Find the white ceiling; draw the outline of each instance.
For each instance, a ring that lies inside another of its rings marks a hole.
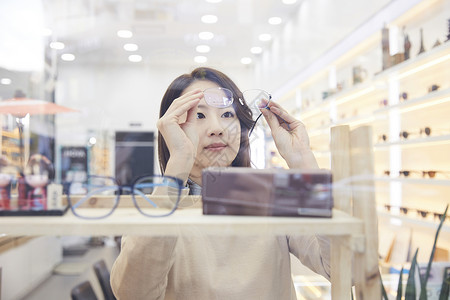
[[[196,46],[203,43],[211,46],[211,52],[206,55],[209,63],[239,64],[242,56],[250,56],[249,47],[262,43],[257,41],[258,34],[269,32],[275,34],[280,32],[282,25],[270,26],[267,21],[269,17],[276,16],[282,17],[285,21],[290,19],[296,12],[299,4],[285,5],[281,1],[233,0],[224,0],[220,3],[209,3],[204,0],[96,0],[89,1],[49,0],[44,2],[48,25],[53,31],[53,37],[67,45],[66,51],[74,52],[79,62],[102,63],[115,63],[127,61],[128,53],[121,48],[128,42],[136,43],[140,49],[135,53],[143,56],[143,62],[153,64],[192,64]],[[200,20],[204,14],[215,14],[218,18],[217,24],[203,24]],[[203,42],[197,37],[200,31],[210,31],[216,35],[211,41]],[[118,38],[116,32],[120,29],[130,29],[133,33],[133,37],[129,39]]]
[[[262,62],[271,65],[272,72],[265,72],[262,80],[272,84],[272,90],[284,80],[291,77],[349,34],[389,2],[391,0],[299,0],[294,4],[288,5],[279,0],[223,0],[219,3],[209,3],[204,0],[4,0],[0,4],[0,25],[4,25],[0,33],[16,29],[21,26],[36,27],[42,26],[52,30],[50,40],[63,42],[66,48],[58,51],[58,56],[63,53],[73,53],[77,59],[72,62],[60,62],[60,68],[67,64],[131,64],[128,60],[128,55],[133,54],[124,50],[123,45],[130,42],[138,45],[139,50],[135,52],[144,58],[139,64],[162,66],[174,66],[186,69],[194,65],[195,47],[200,44],[208,44],[212,50],[205,55],[208,59],[207,65],[230,68],[243,68],[240,59],[246,55],[254,60],[250,67],[256,66]],[[14,43],[0,41],[0,67],[14,69],[14,65],[25,62],[32,57],[31,53],[20,55],[20,50],[32,49],[25,42],[31,38],[25,37],[23,29],[21,34],[10,34],[9,37],[15,39]],[[203,24],[200,20],[204,14],[215,14],[218,18],[217,24]],[[199,39],[197,34],[202,31],[211,31],[216,35],[212,40],[204,42]],[[130,29],[133,33],[133,37],[129,39],[118,38],[116,33],[120,29]],[[260,42],[257,38],[260,33],[271,33],[274,37],[271,42]],[[268,25],[268,19],[274,16],[284,19],[281,25]],[[252,46],[263,46],[264,53],[256,56],[249,51]],[[42,28],[34,28],[36,32],[42,33]],[[4,47],[11,50],[5,55]],[[41,12],[42,16],[34,19]]]

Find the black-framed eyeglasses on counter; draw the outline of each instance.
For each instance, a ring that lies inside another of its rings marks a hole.
[[[132,201],[134,205],[140,213],[148,217],[162,217],[171,215],[178,207],[180,200],[181,191],[183,187],[180,179],[168,176],[150,175],[144,175],[135,179],[131,185],[119,185],[116,179],[112,177],[89,175],[86,183],[71,183],[68,190],[68,201],[73,214],[80,218],[89,219],[101,219],[110,216],[118,206],[120,201],[121,195],[130,195]],[[151,196],[154,190],[159,187],[166,187],[164,196],[155,198]],[[94,208],[90,204],[97,202],[97,199],[101,199],[101,204]]]

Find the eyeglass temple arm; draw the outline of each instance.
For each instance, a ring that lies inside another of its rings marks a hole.
[[[145,195],[146,194],[142,192],[138,189],[134,189],[134,186],[133,189],[132,193],[138,195],[142,197],[153,206],[156,208],[157,206],[152,200]],[[151,183],[153,184],[138,184],[139,188],[143,188],[147,187],[152,188],[158,186],[167,186],[167,184],[157,184]]]
[[[76,203],[71,206],[74,208],[74,209],[81,205],[93,196],[94,196],[102,192],[118,188],[115,186],[108,186],[93,190],[92,190],[89,192],[82,198]]]
[[[249,136],[250,136],[256,125],[256,124],[262,115],[262,113],[261,113],[254,122],[250,130],[249,131]],[[289,123],[287,123],[284,119],[279,116],[275,114],[275,115],[279,121],[280,120],[283,121],[286,125],[288,130],[291,130]],[[270,107],[266,107],[265,109],[268,109],[270,112]]]

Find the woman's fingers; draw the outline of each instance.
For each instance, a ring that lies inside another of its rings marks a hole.
[[[280,126],[280,124],[275,114],[274,113],[267,109],[261,109],[261,111],[265,119],[269,126],[272,131],[276,128]]]
[[[194,100],[199,100],[203,97],[203,93],[200,89],[196,89],[185,94],[174,100],[168,109],[166,113],[171,113],[177,110],[180,106],[184,106],[188,103]]]
[[[297,121],[297,120],[286,111],[278,104],[273,102],[272,102],[268,104],[271,111],[280,117],[286,122],[289,124],[294,122]]]

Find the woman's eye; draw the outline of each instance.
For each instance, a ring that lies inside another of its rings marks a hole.
[[[235,115],[231,112],[225,112],[222,116],[226,118],[233,118],[234,116]]]
[[[201,119],[205,118],[205,115],[202,113],[197,113],[197,119]]]

